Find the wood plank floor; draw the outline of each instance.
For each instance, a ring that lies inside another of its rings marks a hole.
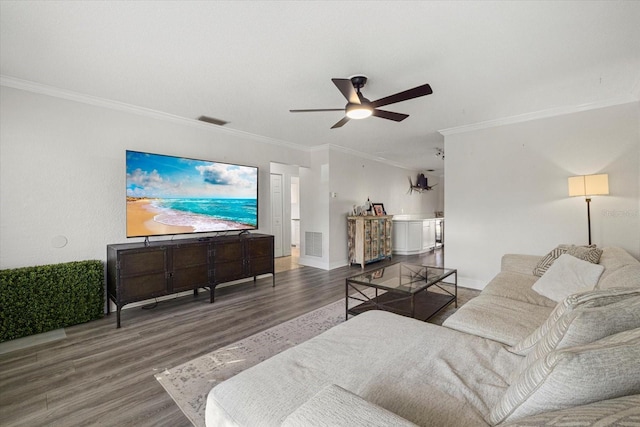
[[[271,277],[218,289],[215,304],[208,304],[208,292],[200,292],[198,297],[188,296],[160,302],[155,309],[130,308],[122,311],[122,329],[115,329],[116,320],[114,313],[100,320],[65,328],[68,338],[0,355],[0,426],[85,426],[90,425],[119,426],[191,426],[189,421],[155,379],[154,374],[185,362],[344,297],[344,279],[362,271],[358,265],[328,271],[307,267],[276,273],[276,288],[271,287]],[[391,262],[406,261],[442,266],[444,261],[443,248],[420,256],[395,256]],[[390,261],[384,261],[367,266],[367,270],[383,266]]]

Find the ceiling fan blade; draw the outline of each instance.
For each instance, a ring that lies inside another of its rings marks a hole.
[[[401,92],[379,99],[375,101],[371,102],[371,106],[374,108],[404,101],[418,97],[428,95],[433,93],[431,88],[429,84],[424,85],[420,86]]]
[[[331,127],[331,129],[337,128],[341,127],[349,121],[350,119],[350,118],[346,116]]]
[[[306,109],[288,110],[293,113],[302,112],[317,112],[336,111],[344,111],[344,108],[341,108],[337,109]]]
[[[390,111],[374,109],[372,115],[378,117],[399,122],[409,117],[409,115],[400,113],[390,112]]]
[[[347,79],[343,79],[333,78],[332,80],[333,82],[343,95],[350,103],[357,104],[361,103],[356,91],[351,80]]]

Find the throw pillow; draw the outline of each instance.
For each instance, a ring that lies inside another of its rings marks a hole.
[[[528,365],[545,356],[553,350],[574,346],[584,345],[617,333],[633,329],[640,328],[640,297],[632,297],[616,303],[598,307],[581,307],[562,316],[526,357],[526,361]]]
[[[555,324],[566,313],[581,307],[597,307],[615,303],[622,300],[640,295],[640,289],[626,288],[618,288],[614,289],[597,290],[574,294],[567,297],[562,301],[558,303],[545,322],[517,344],[508,348],[510,352],[521,355],[527,355],[537,343]]]
[[[544,412],[558,410],[622,396],[640,393],[640,363],[637,362],[640,357],[640,328],[622,332],[583,346],[574,347],[553,351],[526,369],[516,382],[511,385],[489,415],[489,421],[493,425]]]
[[[575,257],[582,260],[587,261],[594,264],[598,264],[602,254],[604,250],[598,249],[595,245],[585,246],[578,246],[572,245],[567,248],[567,254]]]
[[[554,350],[587,344],[614,334],[631,329],[640,328],[640,295],[607,305],[594,307],[584,306],[565,313],[536,344],[521,362],[519,367],[509,376],[509,384],[514,383],[525,369]]]
[[[600,427],[617,425],[618,426],[638,426],[638,419],[640,419],[640,395],[633,395],[600,401],[588,404],[556,411],[546,412],[524,418],[519,420],[510,426],[528,427],[553,426],[563,426]]]
[[[596,264],[598,263],[603,252],[602,250],[597,248],[596,245],[578,246],[574,245],[562,244],[553,249],[547,254],[543,256],[534,269],[533,274],[540,277],[547,271],[557,258],[566,253],[580,259]]]
[[[556,260],[542,277],[535,282],[532,288],[537,293],[555,301],[560,302],[569,295],[579,292],[594,289],[604,269],[601,265],[589,263],[567,254],[563,254]]]
[[[559,258],[563,253],[564,255],[567,251],[566,245],[560,245],[553,249],[548,253],[544,256],[541,259],[533,270],[533,274],[540,277],[545,273],[558,257]]]

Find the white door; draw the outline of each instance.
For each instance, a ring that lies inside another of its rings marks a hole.
[[[280,257],[284,256],[283,251],[283,176],[279,174],[271,174],[270,177],[271,201],[271,229],[274,236],[274,257]]]
[[[291,176],[291,222],[292,222],[291,229],[291,245],[298,247],[300,246],[300,215],[299,192],[299,177],[295,176]]]

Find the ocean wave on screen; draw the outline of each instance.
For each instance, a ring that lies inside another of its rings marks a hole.
[[[221,231],[253,228],[249,225],[226,220],[219,219],[204,215],[192,214],[178,211],[166,210],[164,212],[155,216],[153,221],[170,226],[176,226],[193,227],[195,232]]]
[[[189,199],[179,198],[177,199],[160,199],[152,201],[152,205],[159,214],[181,215],[187,218],[193,218],[196,222],[207,221],[215,221],[230,222],[236,224],[242,224],[255,226],[257,223],[257,201],[254,199],[210,199],[204,198]],[[192,224],[185,225],[196,226]]]

